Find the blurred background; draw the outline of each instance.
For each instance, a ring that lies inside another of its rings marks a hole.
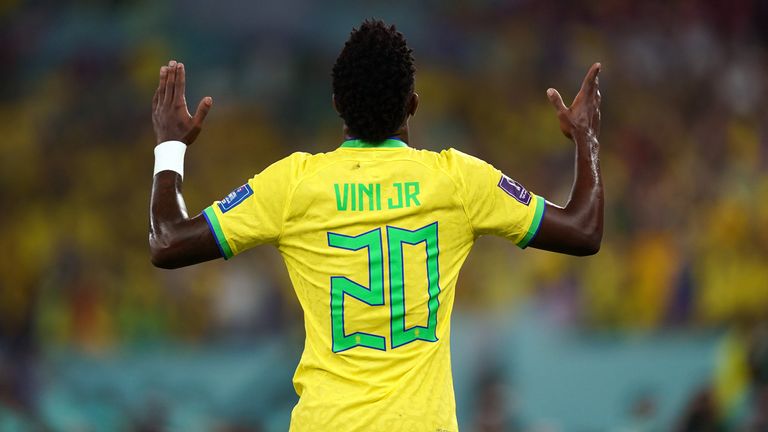
[[[258,248],[226,263],[221,260],[173,272],[151,267],[147,247],[148,205],[153,162],[150,105],[160,65],[173,58],[186,64],[190,106],[209,94],[216,100],[200,138],[188,152],[184,187],[189,212],[195,214],[277,159],[296,151],[327,152],[341,144],[341,124],[331,107],[330,69],[351,28],[372,15],[397,24],[415,50],[420,108],[412,124],[412,146],[436,150],[452,147],[483,158],[554,203],[566,203],[573,175],[573,146],[562,137],[544,91],[553,85],[570,101],[590,63],[601,60],[603,101],[602,163],[607,196],[606,229],[602,251],[587,259],[526,250],[491,237],[479,240],[460,277],[453,323],[453,367],[460,425],[466,431],[768,431],[768,126],[765,100],[768,83],[768,2],[754,0],[641,2],[628,0],[573,2],[520,0],[426,1],[97,1],[64,2],[0,0],[0,431],[285,431],[296,396],[290,381],[303,345],[303,320],[279,254],[270,247]]]

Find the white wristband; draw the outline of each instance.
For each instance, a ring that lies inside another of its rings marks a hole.
[[[179,141],[166,141],[157,145],[154,150],[155,160],[154,171],[154,175],[165,170],[170,170],[178,173],[183,179],[184,167],[184,157],[187,145]]]

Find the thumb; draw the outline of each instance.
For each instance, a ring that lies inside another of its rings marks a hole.
[[[204,97],[200,102],[194,115],[193,119],[194,125],[200,126],[204,120],[211,108],[213,103],[212,97]]]
[[[557,90],[553,88],[549,88],[547,91],[548,98],[558,112],[567,111],[567,107],[564,104],[561,96]]]

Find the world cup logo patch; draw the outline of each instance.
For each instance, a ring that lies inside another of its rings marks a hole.
[[[516,200],[525,205],[529,205],[531,198],[531,194],[519,183],[503,174],[498,184],[499,189],[500,188]]]
[[[247,184],[245,184],[236,189],[219,202],[218,205],[223,214],[235,207],[242,202],[248,197],[253,194],[253,189]]]

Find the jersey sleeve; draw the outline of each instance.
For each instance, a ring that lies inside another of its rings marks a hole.
[[[277,242],[282,232],[284,214],[294,180],[298,174],[298,164],[301,154],[296,153],[271,165],[236,189],[220,201],[216,201],[204,210],[203,214],[215,238],[223,257],[227,259],[257,245]]]
[[[539,230],[546,207],[546,199],[530,192],[518,182],[507,176],[487,162],[453,149],[445,151],[449,169],[457,180],[459,192],[475,235],[495,235],[506,238],[522,248],[526,248]]]

